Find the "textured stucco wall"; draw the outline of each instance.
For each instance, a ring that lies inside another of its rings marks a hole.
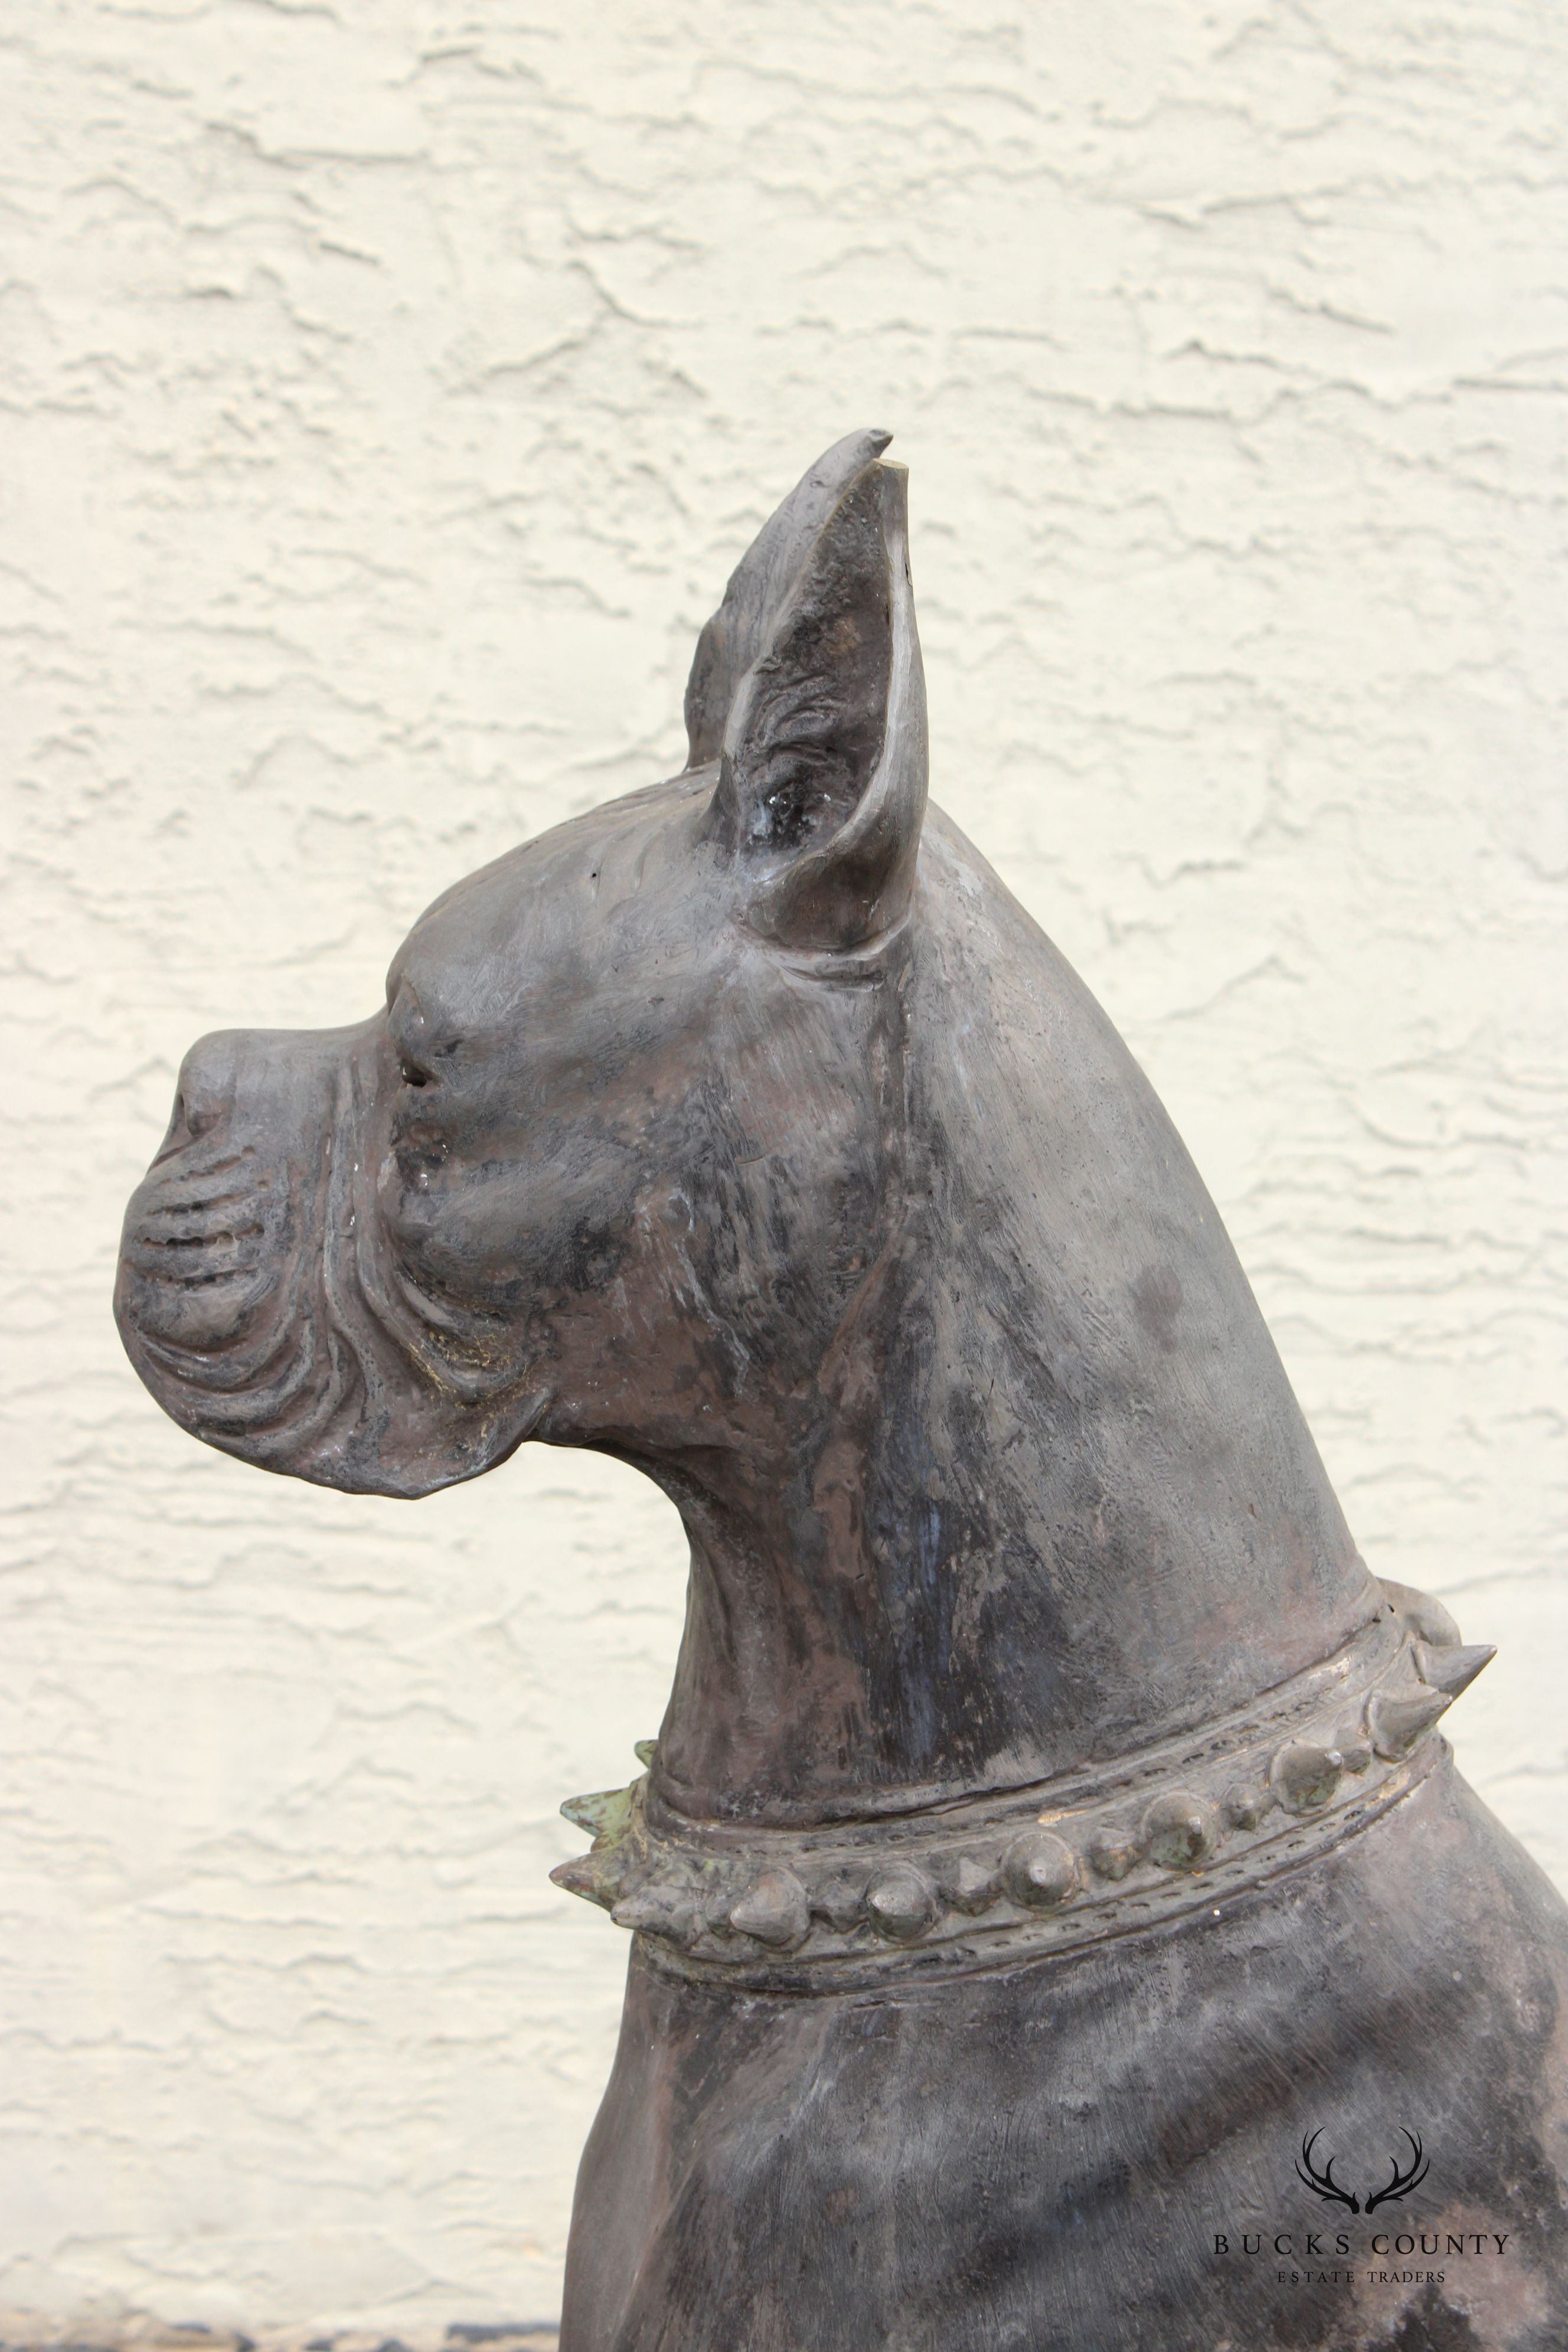
[[[1568,1884],[1563,1213],[1568,808],[1560,780],[1568,27],[1547,0],[1098,0],[1094,6],[748,0],[10,1],[3,14],[0,544],[6,783],[5,1539],[0,1788],[0,2307],[268,2323],[546,2316],[554,2309],[573,2164],[612,2050],[624,1939],[544,1876],[579,1841],[554,1814],[562,1794],[622,1779],[659,1716],[681,1616],[682,1549],[667,1507],[616,1467],[535,1450],[481,1485],[411,1507],[327,1497],[207,1454],[162,1420],[121,1359],[107,1307],[120,1207],[161,1132],[181,1051],[206,1027],[359,1018],[403,929],[437,887],[525,834],[678,764],[679,696],[694,635],[750,530],[812,455],[852,423],[888,422],[910,467],[938,795],[1082,969],[1150,1069],[1218,1197],[1373,1564],[1446,1594],[1503,1656],[1458,1713],[1459,1755],[1507,1819]]]

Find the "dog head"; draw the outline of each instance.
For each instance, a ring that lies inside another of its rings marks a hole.
[[[187,1057],[167,1140],[128,1212],[117,1302],[128,1349],[156,1398],[187,1430],[253,1464],[337,1486],[410,1497],[481,1473],[527,1438],[600,1447],[644,1467],[679,1504],[692,1544],[687,1625],[658,1761],[663,1789],[692,1812],[858,1802],[868,1782],[946,1790],[1025,1782],[1239,1706],[1341,1644],[1380,1607],[1215,1207],[1142,1075],[1082,985],[957,830],[926,804],[925,709],[906,557],[903,479],[865,434],[829,451],[759,535],[700,642],[687,699],[690,757],[682,774],[549,833],[459,884],[422,917],[393,963],[384,1011],[345,1032],[223,1034]]]
[[[219,1033],[185,1058],[168,1135],[127,1213],[115,1304],[129,1354],[161,1405],[195,1435],[263,1467],[346,1488],[414,1496],[488,1469],[530,1435],[664,1454],[719,1441],[721,1426],[775,1412],[819,1360],[877,1249],[888,1057],[877,1048],[882,992],[860,984],[897,959],[910,909],[926,790],[925,708],[909,574],[903,472],[879,461],[888,436],[861,432],[828,451],[758,535],[700,639],[686,698],[690,759],[683,774],[546,834],[457,885],[423,916],[392,962],[384,1011],[346,1031]]]

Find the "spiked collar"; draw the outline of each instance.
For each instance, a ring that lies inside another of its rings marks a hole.
[[[617,1924],[637,1932],[657,1966],[742,1990],[850,1991],[896,1975],[960,1972],[1079,1946],[1200,1908],[1308,1861],[1364,1827],[1411,1791],[1443,1752],[1433,1727],[1495,1653],[1463,1643],[1446,1609],[1409,1588],[1384,1582],[1385,1608],[1342,1650],[1216,1723],[1089,1772],[910,1813],[799,1830],[692,1821],[673,1811],[642,1777],[626,1789],[568,1801],[562,1812],[595,1834],[590,1852],[552,1870],[553,1882],[607,1908]],[[645,1742],[637,1753],[651,1767],[656,1747]]]

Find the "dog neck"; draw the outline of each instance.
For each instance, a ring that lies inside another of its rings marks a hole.
[[[1205,1724],[1337,1651],[1379,1607],[1249,1287],[1201,1181],[1147,1083],[1093,1000],[965,842],[941,821],[923,864],[923,919],[897,1000],[897,1090],[881,1252],[807,1395],[779,1399],[738,1444],[643,1463],[681,1509],[692,1548],[688,1619],[655,1777],[662,1800],[689,1815],[793,1822],[895,1811],[1053,1779]]]

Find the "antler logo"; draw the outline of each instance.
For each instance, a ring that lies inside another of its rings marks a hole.
[[[1352,2214],[1371,2213],[1380,2205],[1405,2198],[1425,2179],[1428,2167],[1419,2137],[1405,2129],[1402,2134],[1411,2147],[1411,2161],[1404,2169],[1396,2158],[1393,2163],[1389,2183],[1367,2195],[1363,2205],[1359,2198],[1332,2180],[1332,2158],[1319,2170],[1313,2161],[1312,2150],[1321,2135],[1321,2128],[1305,2137],[1296,2166],[1297,2176],[1321,2199],[1346,2206]]]
[[[1426,2176],[1427,2166],[1419,2138],[1406,2129],[1402,2135],[1411,2146],[1412,2158],[1408,2169],[1402,2172],[1397,2158],[1393,2162],[1391,2179],[1385,2187],[1366,2198],[1364,2210],[1369,2216],[1378,2205],[1401,2199],[1409,2193]]]
[[[1311,2151],[1321,2133],[1321,2128],[1304,2138],[1300,2158],[1296,2164],[1297,2176],[1321,2198],[1347,2206],[1353,2215],[1361,2212],[1361,2200],[1352,2193],[1342,2189],[1331,2180],[1332,2158],[1329,2160],[1320,2174],[1313,2166]]]

